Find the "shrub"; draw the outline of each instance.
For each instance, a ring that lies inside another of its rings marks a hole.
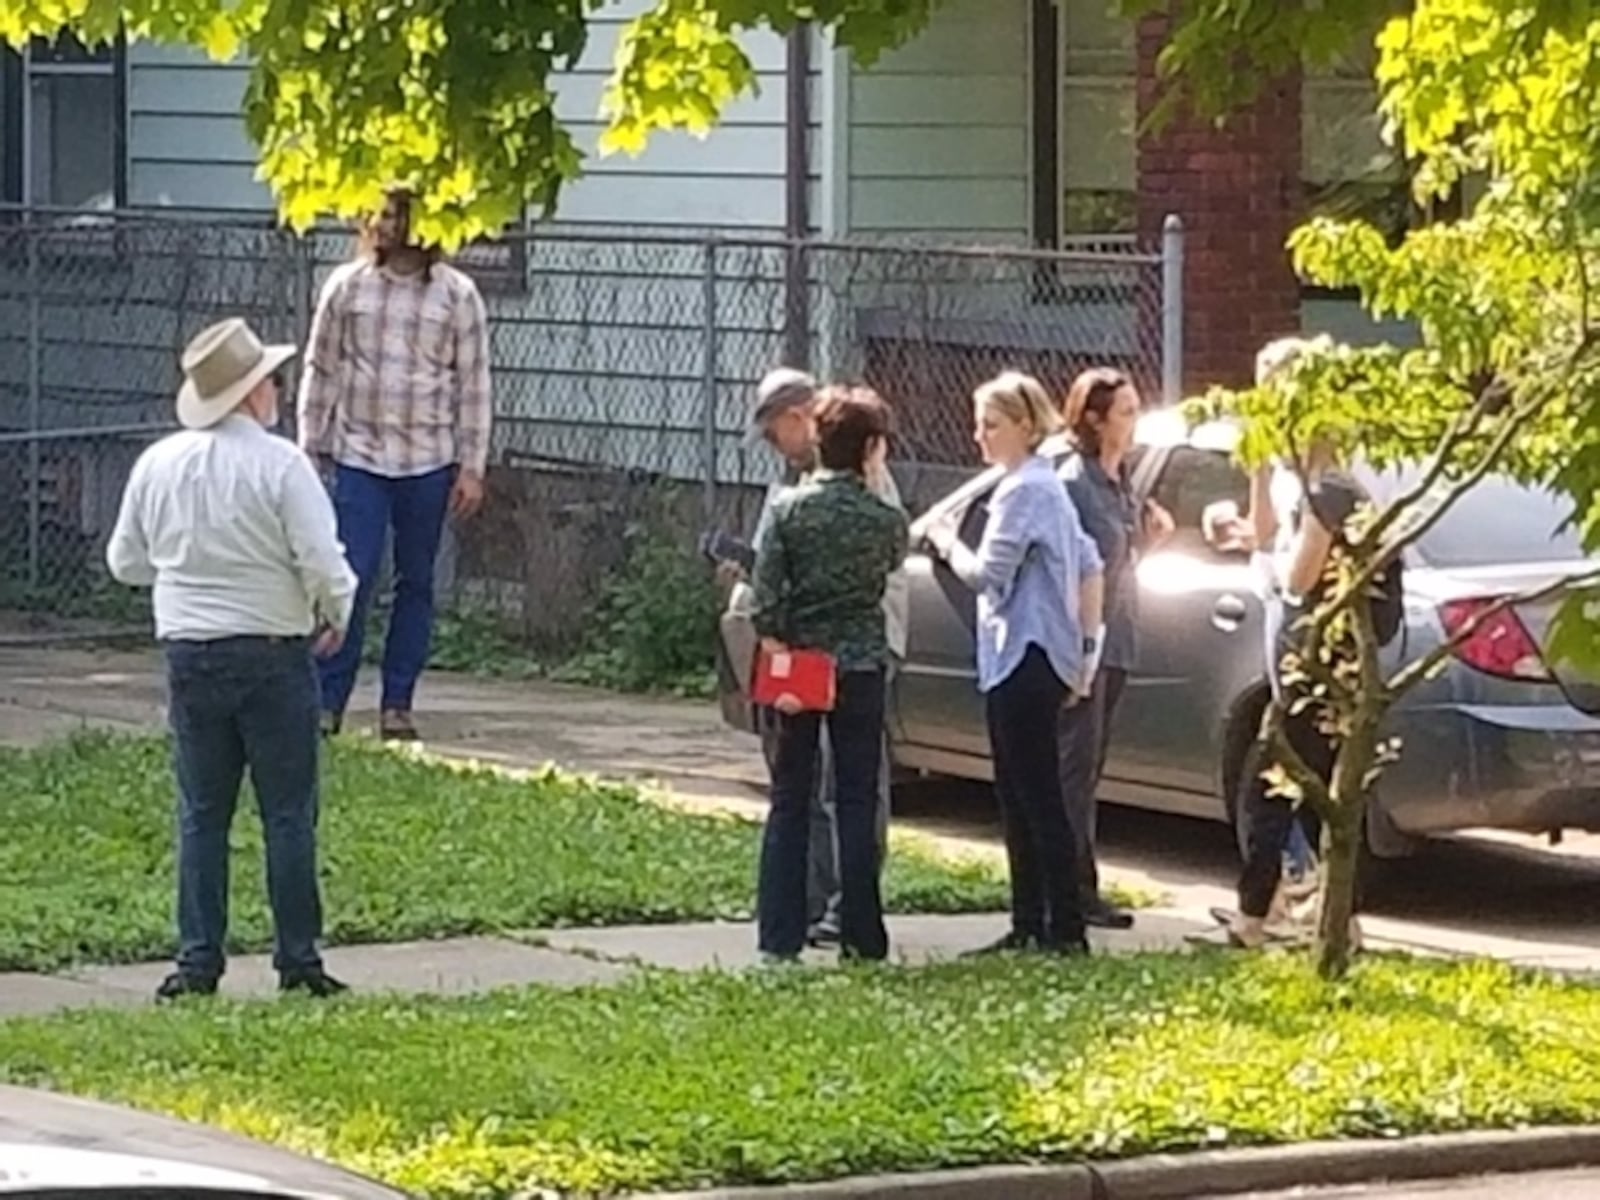
[[[715,694],[714,650],[721,600],[710,569],[684,544],[652,526],[638,526],[629,531],[626,557],[604,588],[593,630],[582,652],[555,673],[558,679],[627,691],[662,692],[706,698]]]

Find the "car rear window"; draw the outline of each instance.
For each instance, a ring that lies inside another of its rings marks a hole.
[[[1489,477],[1460,498],[1417,545],[1417,552],[1428,565],[1444,568],[1463,568],[1568,561],[1585,558],[1578,532],[1566,523],[1572,511],[1571,501],[1541,489],[1530,488],[1503,477]],[[1380,488],[1388,495],[1416,480],[1416,471],[1385,476]]]

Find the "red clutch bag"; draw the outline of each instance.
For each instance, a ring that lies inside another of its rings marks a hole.
[[[751,698],[759,705],[777,708],[783,700],[793,701],[786,706],[793,711],[830,712],[835,707],[837,682],[835,662],[829,654],[812,650],[789,650],[773,653],[762,649],[758,651]]]

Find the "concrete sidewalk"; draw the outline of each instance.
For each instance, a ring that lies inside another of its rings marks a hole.
[[[745,970],[757,965],[754,930],[747,924],[705,923],[683,925],[537,931],[516,937],[474,937],[410,943],[333,947],[324,952],[329,971],[363,993],[458,995],[534,985],[569,987],[615,984],[642,970]],[[0,1019],[86,1008],[143,1006],[152,1002],[155,987],[172,967],[168,962],[116,966],[87,966],[52,975],[21,973],[0,974]],[[1005,915],[986,914],[969,916],[907,916],[889,918],[894,960],[912,966],[954,959],[960,953],[994,940],[1008,928]],[[1175,913],[1142,912],[1135,931],[1092,934],[1096,949],[1107,954],[1174,948],[1196,926]],[[276,993],[276,979],[269,956],[255,955],[232,959],[223,984],[224,995],[265,998]],[[835,955],[816,952],[808,960],[820,967],[833,963]]]

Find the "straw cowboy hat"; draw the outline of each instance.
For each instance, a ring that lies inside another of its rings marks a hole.
[[[212,325],[194,337],[183,352],[181,363],[185,379],[177,399],[177,417],[186,428],[199,430],[212,427],[236,410],[256,387],[296,354],[296,348],[288,345],[263,345],[244,319],[232,318]]]

